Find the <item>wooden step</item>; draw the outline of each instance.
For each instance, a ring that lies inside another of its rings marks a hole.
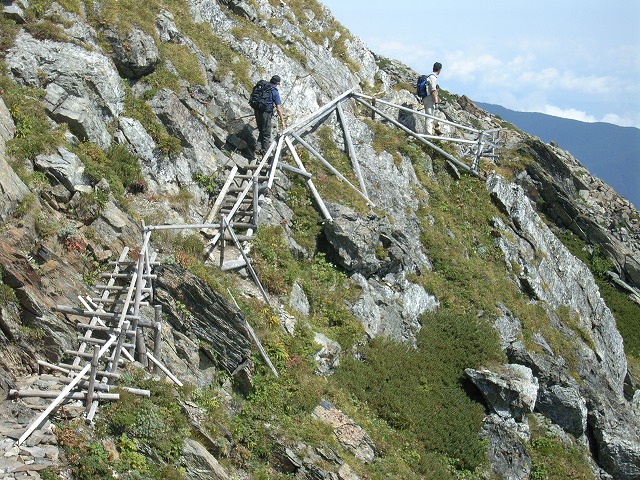
[[[236,175],[236,177],[235,178],[243,180],[250,180],[254,179],[254,175]],[[266,181],[270,178],[269,177],[268,175],[259,175],[257,178],[258,181]]]
[[[108,304],[112,305],[115,304],[119,304],[121,305],[125,303],[125,299],[117,298],[104,298],[106,299],[98,298],[91,298],[91,301],[97,304]],[[142,306],[149,306],[149,302],[140,302],[139,305]]]
[[[101,377],[112,378],[116,379],[120,378],[120,374],[111,372],[103,371],[97,371],[96,374],[97,377]],[[68,369],[66,370],[80,371],[84,369],[84,365],[75,365],[63,363],[59,363],[58,365],[63,368]]]
[[[64,352],[65,354],[90,360],[94,359],[93,358],[93,353],[76,351],[76,350],[65,349]],[[111,361],[108,357],[104,357],[99,360],[106,361]],[[119,359],[119,364],[124,362],[125,360],[122,358]]]
[[[92,337],[85,337],[81,335],[78,335],[78,340],[93,345],[103,345],[108,341],[106,340],[100,339]],[[132,348],[135,346],[132,344],[123,343],[123,348]]]
[[[75,326],[80,329],[85,329],[93,331],[98,332],[116,335],[121,333],[116,331],[113,327],[97,325],[93,325],[87,324],[79,322]],[[129,330],[125,333],[128,335],[135,335],[136,332],[133,330]]]

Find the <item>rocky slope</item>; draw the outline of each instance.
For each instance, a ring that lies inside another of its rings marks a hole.
[[[349,89],[372,91],[393,103],[418,107],[410,89],[416,74],[398,63],[378,58],[337,24],[327,10],[312,2],[208,0],[123,6],[139,15],[137,24],[110,2],[28,2],[16,0],[4,3],[4,62],[8,84],[22,87],[42,105],[52,128],[66,127],[56,146],[16,159],[15,142],[32,134],[14,97],[0,100],[0,218],[3,222],[0,257],[4,301],[0,302],[0,384],[4,391],[39,381],[37,359],[57,363],[77,341],[72,321],[54,310],[57,304],[75,305],[77,295],[86,295],[95,266],[116,258],[125,246],[135,248],[140,242],[140,218],[153,218],[159,223],[201,223],[214,202],[204,177],[221,186],[231,165],[247,166],[255,142],[248,96],[252,83],[277,72],[281,77],[285,110],[289,120],[300,119]],[[533,329],[509,309],[506,298],[493,298],[494,311],[467,311],[468,315],[492,319],[507,363],[467,369],[465,373],[481,394],[487,413],[480,435],[487,438],[489,463],[499,479],[533,478],[535,470],[527,450],[531,415],[536,415],[568,443],[590,452],[583,460],[594,478],[640,479],[640,392],[628,365],[622,338],[589,269],[569,252],[550,228],[569,230],[592,247],[598,247],[612,263],[611,276],[630,298],[640,304],[640,214],[568,153],[508,127],[464,98],[449,94],[449,107],[440,114],[453,121],[482,128],[504,127],[499,160],[482,159],[487,194],[496,208],[488,222],[507,274],[525,298],[542,308],[545,328]],[[376,207],[368,212],[339,201],[327,202],[334,220],[321,226],[314,251],[296,242],[291,180],[282,173],[261,213],[261,225],[281,226],[291,251],[301,259],[323,254],[357,287],[357,298],[348,300],[348,310],[362,323],[368,339],[382,335],[415,347],[422,315],[442,309],[441,300],[417,279],[434,270],[432,253],[421,239],[427,229],[448,229],[433,216],[425,222],[422,211],[434,202],[421,174],[434,178],[434,152],[423,153],[418,163],[404,152],[374,148],[376,134],[354,103],[346,103],[345,112],[369,194]],[[230,378],[236,392],[249,393],[255,366],[244,313],[210,285],[172,261],[164,261],[158,272],[158,300],[165,312],[163,362],[186,383],[202,387],[217,382],[221,372]],[[342,451],[300,442],[292,444],[274,434],[270,468],[302,478],[377,478],[363,469],[381,455],[368,434],[335,406],[322,401],[312,414],[332,428]],[[3,396],[0,407],[5,456],[0,461],[0,473],[11,479],[60,462],[54,439],[45,425],[29,446],[18,448],[12,442],[32,419],[24,401],[9,401]],[[185,441],[182,462],[190,478],[259,478],[241,468],[220,466],[223,449],[196,420],[202,413],[193,405],[183,405],[199,435]],[[110,181],[95,178],[95,168],[78,153],[89,144],[104,152],[121,145],[138,159],[143,179],[121,194]],[[311,301],[298,284],[274,298],[283,330],[291,333],[305,323]],[[350,349],[316,331],[318,371],[329,374]],[[331,141],[340,149],[345,148],[339,124],[328,117]],[[251,283],[241,279],[235,293],[257,298]],[[453,126],[441,125],[445,137],[459,134]],[[402,121],[420,130],[420,122],[410,115]],[[321,141],[309,131],[306,139],[317,147]]]

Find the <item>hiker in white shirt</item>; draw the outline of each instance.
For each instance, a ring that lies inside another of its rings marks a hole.
[[[442,64],[439,61],[433,64],[433,72],[427,78],[427,95],[422,99],[425,109],[425,113],[432,116],[435,114],[436,105],[439,103],[438,90],[439,89],[438,82],[438,76],[442,68]],[[426,117],[425,127],[428,135],[434,135],[434,118]]]

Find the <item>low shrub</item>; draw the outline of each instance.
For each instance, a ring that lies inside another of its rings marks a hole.
[[[360,401],[365,402],[382,418],[396,429],[413,432],[419,442],[418,453],[421,457],[431,453],[445,454],[458,470],[474,470],[485,462],[486,445],[478,437],[484,414],[484,407],[469,396],[464,389],[464,367],[477,367],[498,357],[496,335],[490,326],[474,318],[447,314],[425,315],[422,328],[418,336],[418,349],[388,340],[376,338],[361,352],[362,362],[351,357],[345,359],[341,368],[335,373],[338,384],[355,395]],[[420,464],[421,474],[429,471],[430,465]]]

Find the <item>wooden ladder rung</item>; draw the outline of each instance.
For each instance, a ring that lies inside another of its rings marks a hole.
[[[97,304],[125,304],[124,299],[116,298],[104,298],[106,299],[98,298],[91,298],[91,301]],[[149,306],[149,302],[140,302],[139,305],[142,306]]]
[[[119,373],[108,372],[104,371],[97,371],[96,374],[97,377],[101,377],[114,378],[116,379],[120,377]],[[68,364],[64,363],[59,363],[59,367],[65,368],[69,370],[80,371],[84,368],[84,366]]]
[[[79,321],[76,325],[77,328],[85,329],[98,332],[103,332],[108,334],[112,334],[116,335],[120,333],[116,331],[113,327],[97,325],[92,325],[80,322]],[[136,331],[130,330],[125,333],[128,335],[134,335]]]
[[[64,350],[65,354],[90,360],[93,359],[93,353],[76,351],[77,350]],[[110,361],[111,360],[105,357],[100,360],[106,361]],[[123,363],[124,359],[120,358],[122,359],[119,359],[119,363]],[[131,346],[127,347],[131,349]]]
[[[103,273],[99,275],[102,278],[131,278],[132,274],[123,273],[123,274],[117,273],[119,274],[107,273]],[[153,274],[149,275],[148,274],[144,274],[143,273],[142,278],[147,279],[156,279],[157,275]]]
[[[138,262],[136,261],[111,261],[107,264],[129,267],[127,266],[134,266],[138,264]],[[160,266],[160,262],[148,262],[150,263],[146,263],[146,265],[156,266]]]
[[[127,315],[126,318],[129,319],[133,318],[134,319],[138,318],[137,322],[137,326],[140,327],[149,328],[153,328],[154,326],[153,322],[131,315]],[[105,323],[112,324],[116,323],[115,324],[119,323],[119,318],[117,317],[115,318],[102,318],[103,322]]]
[[[91,337],[85,337],[81,335],[78,335],[78,340],[81,340],[82,342],[94,345],[103,345],[105,344],[107,340]],[[123,343],[123,347],[126,348],[133,348],[133,344],[131,344]]]
[[[235,179],[236,178],[244,180],[249,180],[254,178],[254,176],[249,174],[245,175],[236,175]],[[265,181],[269,179],[269,176],[267,175],[259,175],[257,178],[258,181]]]
[[[250,241],[255,239],[255,236],[251,235],[236,235],[236,239],[239,241]],[[227,241],[231,241],[234,239],[229,235],[225,235],[224,239]]]
[[[235,213],[234,218],[237,217],[241,218],[251,216],[253,212],[251,211],[237,209]],[[219,211],[222,213],[230,213],[232,209],[228,208],[223,208]]]
[[[94,285],[93,288],[94,291],[106,290],[113,291],[125,291],[129,289],[129,286],[113,285]],[[150,292],[152,289],[148,287],[140,289],[143,292]]]

